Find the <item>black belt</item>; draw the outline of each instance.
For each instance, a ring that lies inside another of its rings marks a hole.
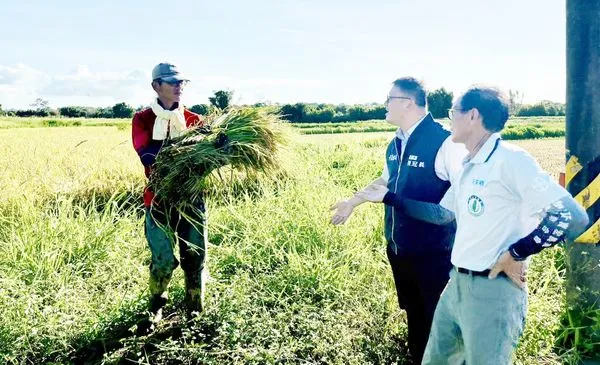
[[[457,272],[474,276],[479,276],[488,277],[491,270],[477,271],[476,271],[454,266],[456,267],[454,267]],[[497,275],[502,276],[506,276],[505,272],[501,272]]]

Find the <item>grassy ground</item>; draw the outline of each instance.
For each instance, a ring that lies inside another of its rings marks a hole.
[[[129,132],[112,127],[70,128],[13,129],[0,131],[0,167],[4,174],[0,188],[0,362],[24,364],[98,362],[239,364],[246,363],[325,363],[329,364],[404,363],[406,330],[404,313],[398,310],[391,275],[384,251],[381,205],[362,205],[345,227],[328,225],[330,204],[367,184],[381,173],[385,146],[392,133],[301,136],[282,156],[289,175],[276,182],[263,181],[252,194],[218,191],[208,200],[210,241],[208,265],[211,275],[207,295],[207,311],[189,322],[177,309],[182,299],[182,276],[179,270],[173,281],[166,321],[149,337],[137,337],[130,331],[145,309],[148,253],[143,233],[141,195],[144,180],[141,166],[131,146]],[[561,334],[560,322],[563,311],[563,249],[551,249],[536,257],[530,271],[530,303],[527,327],[517,353],[517,364],[558,364],[568,361],[571,355],[559,356],[554,345]],[[564,139],[517,142],[535,155],[544,168],[556,176],[563,166]]]

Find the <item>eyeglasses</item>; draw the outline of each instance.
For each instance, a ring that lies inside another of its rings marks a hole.
[[[464,109],[448,109],[448,115],[449,119],[451,119],[452,120],[454,115],[456,111],[464,111]]]
[[[161,78],[160,82],[165,83],[169,85],[174,87],[178,86],[183,87],[187,85],[189,81],[185,80],[171,81],[162,80]]]
[[[397,96],[387,96],[385,103],[386,104],[388,104],[391,99],[402,99],[411,100],[413,99],[409,97]]]

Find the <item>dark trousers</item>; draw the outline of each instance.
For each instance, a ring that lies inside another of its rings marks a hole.
[[[406,310],[408,326],[408,343],[409,351],[415,364],[421,364],[422,357],[426,346],[436,306],[441,294],[449,279],[449,273],[451,269],[450,253],[433,253],[429,255],[416,255],[404,254],[398,255],[392,248],[394,244],[389,244],[387,252],[393,274],[400,308]]]
[[[207,240],[205,217],[205,208],[203,202],[197,202],[194,207],[181,212],[173,208],[166,208],[164,206],[148,208],[146,213],[145,228],[146,237],[152,254],[152,258],[150,266],[151,282],[151,294],[161,294],[166,288],[174,270],[179,264],[174,254],[174,247],[177,241],[179,248],[181,266],[185,275],[186,287],[200,289],[203,285],[201,276],[205,264]]]

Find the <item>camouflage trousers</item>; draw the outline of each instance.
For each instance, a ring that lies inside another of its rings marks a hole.
[[[175,209],[162,206],[147,208],[145,219],[145,233],[152,256],[150,267],[150,291],[152,295],[160,295],[166,291],[174,270],[180,263],[184,272],[186,287],[186,302],[201,301],[204,283],[203,276],[206,257],[207,238],[206,225],[206,210],[203,202],[199,202],[191,208],[180,212]],[[179,261],[175,256],[175,245],[179,248]]]

